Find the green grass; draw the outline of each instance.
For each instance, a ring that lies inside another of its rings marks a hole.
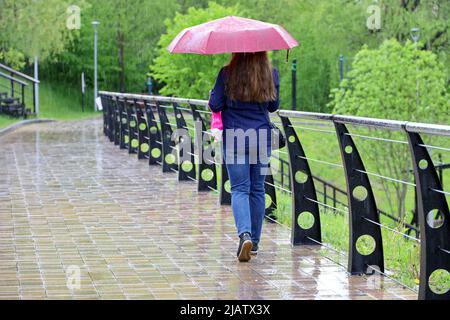
[[[15,123],[21,120],[21,119],[14,118],[3,115],[0,115],[0,129],[2,129]]]
[[[40,113],[38,117],[59,120],[77,120],[90,118],[100,116],[102,113],[95,113],[93,109],[93,95],[89,93],[86,99],[86,108],[84,112],[81,111],[81,95],[79,89],[55,83],[51,83],[43,81],[40,87]]]
[[[81,93],[79,88],[59,83],[51,82],[50,80],[42,79],[39,88],[40,103],[39,118],[43,118],[57,120],[77,120],[91,118],[98,116],[102,113],[95,113],[93,110],[93,96],[92,92],[87,92],[85,112],[82,112],[81,107]],[[25,101],[27,108],[33,109],[33,87],[30,85],[25,88]],[[0,92],[10,92],[10,86],[9,82],[2,78],[0,78]],[[4,116],[0,116],[0,128],[2,125],[7,126],[9,123],[13,123],[22,119],[13,120]],[[20,98],[21,94],[20,89],[16,86],[15,96]]]
[[[386,229],[382,229],[382,234],[384,254],[385,266],[391,276],[411,287],[416,287],[418,283],[419,267],[420,258],[419,253],[420,247],[416,243]],[[329,209],[320,208],[320,219],[322,235],[322,242],[344,253],[348,256],[349,245],[348,241],[349,237],[349,229],[348,214],[336,213]],[[287,193],[281,192],[277,192],[278,207],[275,213],[279,222],[292,227],[291,197]],[[337,262],[345,266],[348,264],[345,256],[337,255],[332,250],[326,249],[322,253],[331,258]],[[381,221],[384,224],[389,225],[393,222],[382,216]],[[368,250],[371,245],[363,243],[359,248],[361,250]],[[398,231],[404,231],[401,227],[397,227]]]

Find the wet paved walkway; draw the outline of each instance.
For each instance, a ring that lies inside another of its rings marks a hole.
[[[218,206],[218,197],[212,193],[197,193],[195,183],[178,183],[175,174],[162,174],[160,166],[151,167],[110,143],[103,135],[101,119],[76,122],[30,125],[0,138],[0,299],[69,299],[332,299],[416,299],[415,294],[380,276],[364,277],[350,277],[343,268],[323,256],[317,246],[291,248],[289,241],[289,230],[274,224],[266,224],[260,255],[249,263],[241,264],[235,260],[236,239],[230,207]],[[81,280],[79,290],[75,278],[78,269]]]

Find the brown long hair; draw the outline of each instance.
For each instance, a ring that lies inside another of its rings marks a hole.
[[[274,84],[272,67],[268,57],[267,52],[258,52],[254,53],[233,53],[230,63],[225,68],[225,91],[227,96],[232,100],[238,100],[244,102],[266,102],[276,100],[276,89]]]

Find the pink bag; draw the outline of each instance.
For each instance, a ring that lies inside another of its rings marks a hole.
[[[211,133],[214,138],[214,139],[216,142],[220,142],[222,139],[223,128],[223,124],[221,114],[221,112],[212,112],[211,121]]]
[[[223,125],[222,121],[221,112],[216,112],[218,113],[212,112],[211,123],[211,130],[215,129],[219,130],[223,130]]]

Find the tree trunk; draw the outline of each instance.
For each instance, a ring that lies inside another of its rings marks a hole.
[[[124,51],[124,34],[119,30],[117,34],[118,55],[119,76],[119,92],[125,92],[125,72]]]

